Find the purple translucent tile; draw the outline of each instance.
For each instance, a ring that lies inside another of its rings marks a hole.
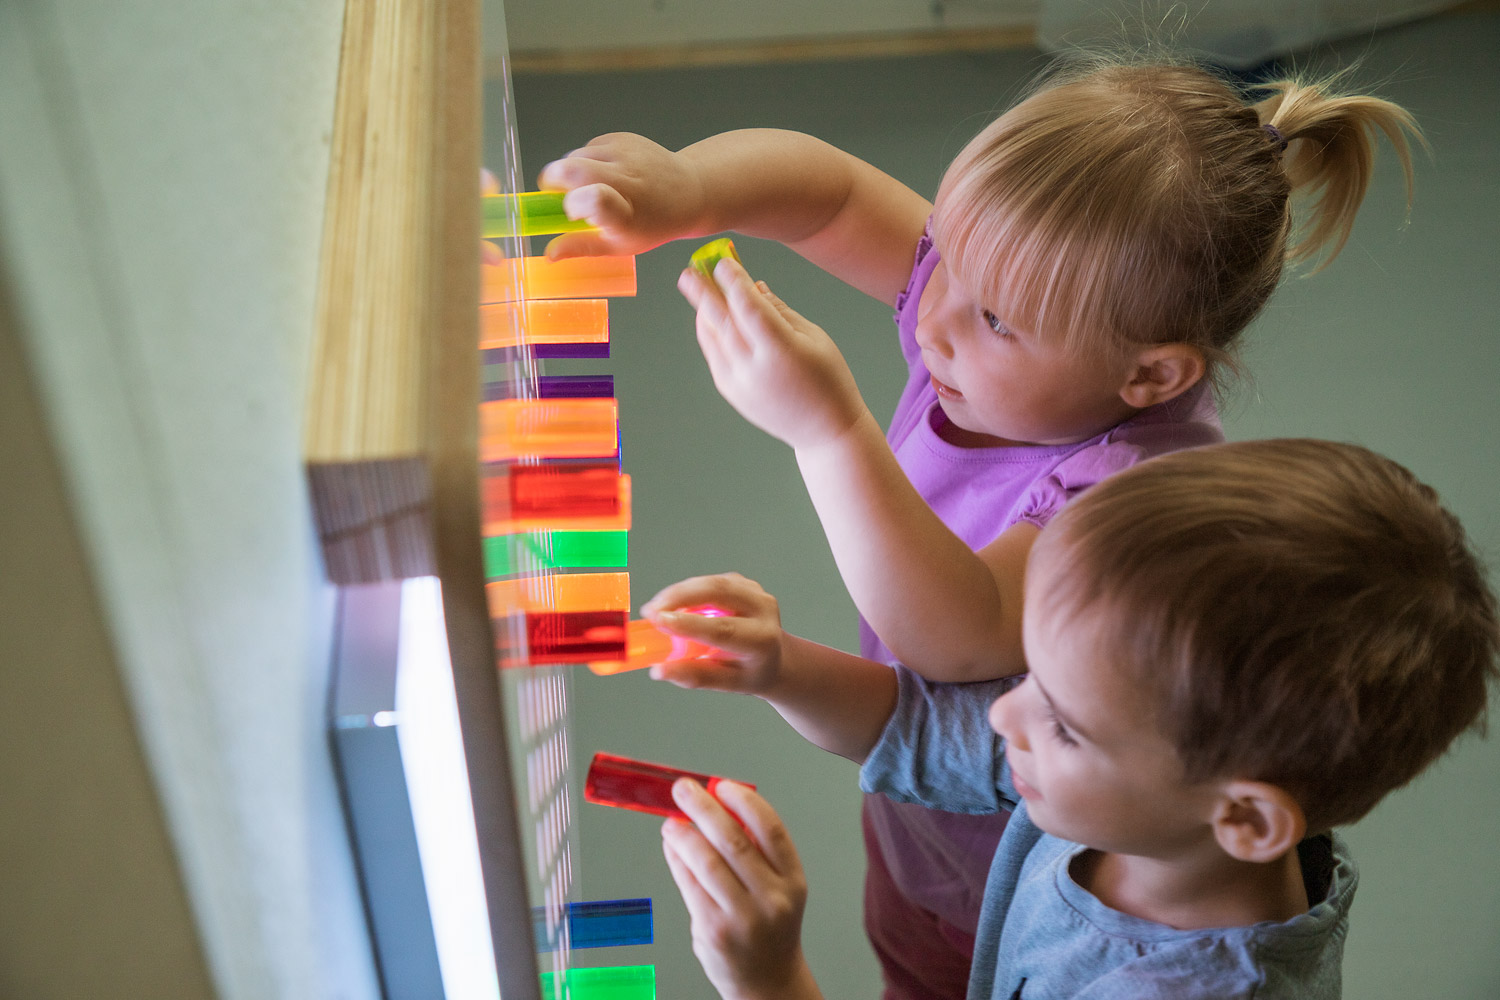
[[[538,344],[530,346],[534,356],[541,359],[554,358],[609,358],[609,343],[581,343],[579,344]]]
[[[571,398],[586,397],[591,398],[610,397],[614,395],[613,377],[609,375],[571,375],[567,376],[539,376],[538,381],[538,394],[540,398]]]

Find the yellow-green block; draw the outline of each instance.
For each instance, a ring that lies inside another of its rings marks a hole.
[[[509,195],[489,195],[483,197],[482,237],[489,238],[558,234],[594,228],[585,220],[570,220],[563,209],[562,202],[565,193],[560,191],[538,191]]]
[[[699,248],[691,255],[690,262],[706,279],[712,282],[714,269],[719,261],[728,258],[741,262],[731,238],[719,238],[708,243]]]

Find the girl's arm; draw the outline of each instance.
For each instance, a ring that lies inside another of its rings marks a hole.
[[[857,607],[902,663],[932,681],[972,681],[1011,675],[1024,671],[1020,639],[1022,581],[1027,554],[1037,531],[1030,525],[1016,525],[979,553],[972,552],[932,511],[901,470],[879,426],[860,395],[844,359],[827,333],[795,312],[731,260],[718,264],[711,284],[690,268],[679,278],[679,287],[697,310],[697,336],[719,392],[750,422],[792,446],[844,581]]]
[[[642,614],[667,631],[715,646],[726,654],[721,658],[678,661],[652,667],[652,676],[686,688],[703,688],[754,694],[771,704],[801,735],[818,747],[861,764],[877,742],[896,705],[897,683],[893,670],[878,663],[785,633],[781,628],[777,602],[756,583],[733,573],[689,579],[665,588],[642,607]],[[675,610],[709,604],[729,613],[722,617],[711,617]]]
[[[730,231],[776,240],[858,289],[891,305],[908,280],[914,250],[932,205],[905,185],[869,164],[812,136],[783,130],[749,129],[717,134],[674,153],[643,137],[626,133],[607,134],[543,168],[538,181],[540,188],[567,191],[563,206],[571,218],[589,220],[599,231],[559,235],[547,246],[548,257],[641,253],[668,241]]]

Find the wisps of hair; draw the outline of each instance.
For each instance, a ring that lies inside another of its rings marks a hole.
[[[1028,597],[1065,629],[1086,621],[1096,642],[1127,670],[1180,754],[1188,780],[1236,777],[1274,782],[1299,798],[1311,832],[1358,820],[1388,792],[1416,777],[1469,727],[1483,730],[1500,641],[1495,597],[1458,521],[1403,467],[1361,447],[1310,440],[1268,440],[1203,447],[1152,459],[1106,480],[1077,499],[1043,532],[1032,559],[1051,547],[1067,570],[1045,574]]]

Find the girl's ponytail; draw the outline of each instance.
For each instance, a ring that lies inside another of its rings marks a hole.
[[[1299,262],[1323,253],[1319,269],[1337,255],[1347,241],[1371,177],[1375,155],[1376,131],[1383,132],[1393,146],[1404,174],[1408,209],[1412,198],[1413,172],[1409,135],[1425,147],[1425,141],[1411,114],[1393,103],[1371,96],[1337,94],[1332,91],[1342,73],[1321,81],[1282,80],[1265,85],[1273,94],[1255,105],[1255,111],[1272,136],[1287,143],[1282,162],[1293,193],[1313,197],[1309,218],[1301,225],[1295,242],[1288,248],[1287,259]]]

